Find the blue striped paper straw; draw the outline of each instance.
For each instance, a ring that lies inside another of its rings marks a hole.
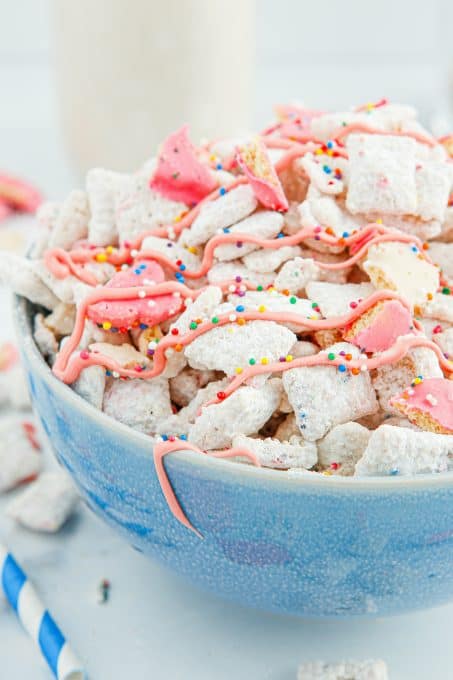
[[[75,655],[52,617],[40,600],[37,594],[24,572],[7,549],[0,544],[0,569],[1,587],[9,603],[16,613],[23,626],[38,646],[47,663],[57,680],[84,680],[86,676],[81,664]]]

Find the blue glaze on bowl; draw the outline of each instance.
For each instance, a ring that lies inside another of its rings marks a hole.
[[[17,298],[17,318],[21,348],[33,403],[61,463],[67,468],[89,507],[132,545],[187,578],[192,583],[222,597],[264,610],[307,617],[383,616],[437,605],[453,599],[453,474],[362,479],[314,476],[292,477],[284,473],[206,457],[193,453],[178,453],[165,458],[169,478],[188,517],[204,536],[202,541],[176,521],[167,506],[156,477],[149,438],[122,425],[96,410],[54,377],[36,349],[30,333],[30,307]]]

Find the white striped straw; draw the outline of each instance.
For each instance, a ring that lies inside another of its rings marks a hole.
[[[23,626],[37,645],[57,680],[84,680],[86,676],[81,664],[75,655],[55,622],[40,600],[36,592],[19,565],[9,551],[0,544],[0,576],[2,589],[9,603],[16,613]]]

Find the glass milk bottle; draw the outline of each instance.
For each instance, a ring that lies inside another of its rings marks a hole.
[[[188,121],[193,141],[199,142],[201,138],[235,134],[249,128],[252,105],[255,7],[254,0],[92,0],[54,0],[54,23],[56,46],[57,87],[63,133],[75,168],[83,173],[93,165],[128,171],[136,169],[142,161],[155,153],[158,143],[170,132]]]

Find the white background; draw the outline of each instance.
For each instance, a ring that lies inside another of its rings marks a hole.
[[[451,647],[452,606],[392,619],[363,622],[308,622],[260,614],[222,602],[194,590],[132,550],[82,508],[59,536],[42,537],[16,528],[3,517],[3,508],[10,498],[0,499],[0,537],[8,542],[38,586],[44,599],[87,666],[91,680],[149,679],[168,680],[292,680],[298,663],[302,660],[383,657],[389,664],[392,680],[448,680],[453,677],[453,651]],[[264,122],[273,102],[298,98],[313,106],[338,107],[384,96],[418,105],[426,119],[439,111],[447,113],[452,89],[453,55],[451,46],[452,4],[445,0],[433,0],[429,2],[386,0],[375,3],[358,0],[312,3],[295,0],[258,0],[256,106],[256,122]],[[36,182],[50,196],[61,197],[75,181],[59,134],[53,71],[49,3],[44,0],[0,0],[0,168],[21,174]],[[0,680],[44,680],[50,676],[8,608],[0,600]],[[104,576],[112,581],[111,601],[102,607],[96,603],[96,586]],[[2,292],[0,301],[2,337],[12,334],[6,311],[6,296]]]

